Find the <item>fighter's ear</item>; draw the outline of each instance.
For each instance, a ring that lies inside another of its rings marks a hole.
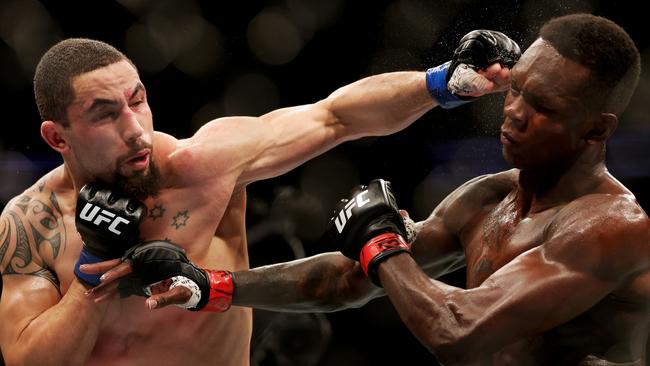
[[[587,132],[585,136],[585,140],[590,144],[594,144],[605,141],[610,137],[617,127],[618,123],[618,119],[616,115],[612,113],[601,113],[599,118],[596,119],[593,124],[591,129]]]
[[[47,144],[60,153],[62,153],[69,148],[69,146],[65,138],[60,131],[64,128],[62,126],[52,121],[42,121],[40,132],[41,130],[41,135]]]

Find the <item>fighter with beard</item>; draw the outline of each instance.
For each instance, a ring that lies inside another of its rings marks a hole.
[[[154,130],[146,92],[135,66],[125,55],[106,43],[85,39],[67,39],[53,46],[40,60],[34,79],[35,98],[42,120],[40,131],[45,142],[63,157],[64,164],[50,172],[7,205],[0,220],[0,264],[5,288],[0,305],[0,344],[8,364],[61,365],[97,364],[126,365],[248,365],[252,321],[251,308],[234,308],[226,313],[192,312],[173,307],[152,313],[145,308],[142,298],[132,297],[97,303],[84,294],[100,277],[81,274],[80,265],[121,257],[134,242],[164,239],[180,245],[197,266],[235,271],[249,268],[245,232],[245,186],[253,181],[277,176],[345,141],[369,135],[385,135],[401,130],[435,106],[451,107],[464,102],[447,90],[446,75],[456,75],[448,63],[430,72],[397,72],[372,76],[343,87],[318,103],[276,110],[259,117],[225,117],[208,122],[192,136],[182,140]],[[505,89],[510,71],[496,59],[481,72],[462,73],[467,84],[481,83],[466,95],[480,95]],[[486,51],[519,50],[516,44],[503,35],[486,31],[471,37],[474,43],[496,36],[500,42],[486,43]],[[202,310],[212,310],[220,304],[210,301]]]

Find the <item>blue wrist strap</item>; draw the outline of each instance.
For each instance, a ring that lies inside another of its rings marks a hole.
[[[95,256],[88,252],[84,249],[82,249],[78,260],[75,265],[74,272],[77,277],[88,285],[93,286],[93,287],[99,285],[100,281],[101,274],[88,274],[84,273],[79,270],[79,266],[83,264],[91,264],[101,262],[105,260]]]
[[[432,97],[437,100],[440,106],[445,109],[450,109],[470,102],[474,99],[465,100],[460,98],[448,90],[446,78],[451,61],[447,62],[434,68],[427,69],[426,74],[426,85],[429,92]]]

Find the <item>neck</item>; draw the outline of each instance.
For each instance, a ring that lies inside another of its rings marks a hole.
[[[75,168],[74,164],[72,164],[64,158],[64,166],[63,164],[64,172],[64,180],[66,184],[72,186],[73,190],[77,192],[87,183],[91,182],[91,178],[86,176],[82,174]]]
[[[570,201],[591,191],[600,183],[600,179],[607,171],[604,159],[604,147],[599,145],[589,147],[576,156],[561,162],[531,169],[523,169],[519,171],[517,199],[521,202],[523,213],[535,213]]]

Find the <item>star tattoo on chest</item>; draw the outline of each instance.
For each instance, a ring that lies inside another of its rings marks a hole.
[[[178,230],[181,226],[185,226],[189,218],[188,211],[189,210],[184,210],[186,211],[180,211],[173,217],[173,221],[171,225],[175,227]]]
[[[155,206],[151,209],[149,211],[148,217],[155,221],[156,219],[161,218],[164,214],[166,210],[162,205],[153,205]]]

